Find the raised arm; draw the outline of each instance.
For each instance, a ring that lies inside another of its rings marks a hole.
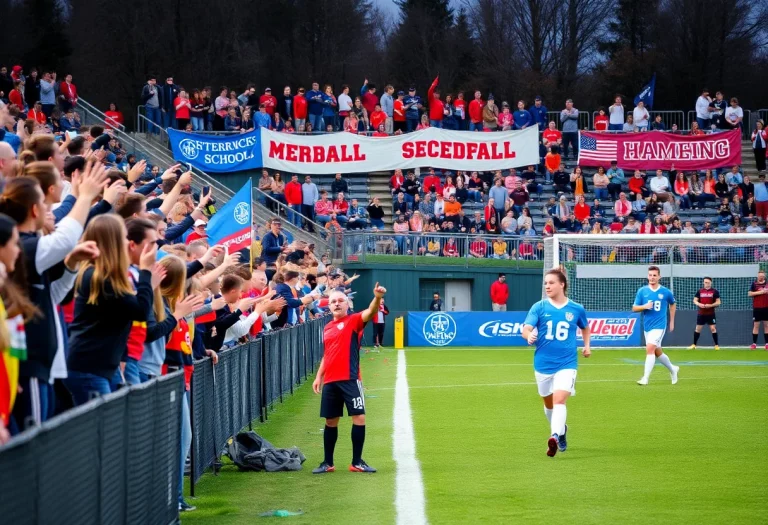
[[[380,286],[378,282],[377,282],[374,288],[374,297],[372,301],[367,309],[363,311],[361,317],[363,322],[366,323],[373,319],[376,314],[378,313],[381,300],[386,293],[386,288]]]

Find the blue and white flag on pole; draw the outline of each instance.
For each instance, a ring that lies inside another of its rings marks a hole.
[[[634,103],[636,107],[639,101],[643,101],[646,108],[648,109],[652,109],[654,98],[656,76],[655,72],[653,76],[648,84],[644,86],[638,95],[634,99]]]
[[[211,246],[218,244],[225,245],[230,253],[251,247],[252,222],[251,201],[251,179],[220,209],[216,212],[210,220],[207,227],[208,241]]]

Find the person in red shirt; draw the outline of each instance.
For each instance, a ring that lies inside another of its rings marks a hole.
[[[293,99],[294,124],[297,130],[301,131],[306,124],[306,121],[308,113],[308,104],[305,95],[305,88],[301,87],[298,89],[298,93]]]
[[[386,133],[385,128],[385,123],[384,125],[383,123],[378,125],[377,131],[376,131],[371,135],[374,137],[386,137],[390,136]]]
[[[66,76],[64,81],[61,82],[59,91],[60,95],[60,108],[64,114],[68,109],[76,106],[78,101],[77,88],[72,82],[72,74]]]
[[[277,99],[272,95],[271,88],[267,87],[264,93],[259,100],[259,106],[264,105],[266,111],[273,120],[276,109],[277,103]]]
[[[333,211],[336,215],[336,217],[341,226],[345,226],[348,221],[348,213],[349,205],[344,197],[344,193],[338,193],[337,199],[333,203]]]
[[[467,111],[466,102],[464,99],[464,92],[459,92],[456,99],[453,102],[455,119],[457,120],[459,130],[466,130],[467,116]]]
[[[430,168],[428,174],[424,179],[423,186],[425,192],[431,192],[434,187],[435,193],[442,194],[443,190],[443,186],[440,177],[437,176],[433,168]]]
[[[27,118],[28,118],[33,120],[40,124],[44,124],[47,122],[47,118],[42,109],[42,104],[39,102],[35,102],[34,107],[28,111]]]
[[[369,117],[371,126],[374,130],[378,130],[380,125],[385,123],[386,119],[386,113],[382,111],[381,105],[377,102],[374,107],[374,111],[369,114]]]
[[[548,127],[542,134],[542,138],[546,140],[548,145],[553,148],[557,146],[558,152],[561,142],[562,144],[562,133],[556,128],[556,124],[554,121],[550,121]]]
[[[206,229],[207,225],[206,221],[199,219],[194,222],[193,230],[187,237],[185,243],[188,245],[193,242],[200,239],[207,239],[207,234]]]
[[[177,128],[181,130],[185,130],[190,121],[190,114],[191,104],[187,91],[181,90],[173,102],[176,112]]]
[[[584,195],[580,195],[578,198],[578,201],[574,208],[573,212],[575,217],[581,224],[585,219],[589,219],[591,214],[591,210],[590,206],[586,204]]]
[[[483,131],[483,118],[482,114],[484,103],[481,97],[481,93],[479,90],[474,92],[474,99],[469,104],[469,109],[468,109],[470,124],[469,131]]]
[[[115,103],[110,103],[108,111],[104,112],[106,117],[105,122],[109,127],[114,128],[120,127],[124,122],[124,118],[122,112],[119,111]]]
[[[440,93],[437,87],[439,80],[439,74],[433,81],[429,89],[427,98],[429,109],[429,119],[431,127],[442,128],[444,104],[440,99]]]
[[[709,277],[703,277],[703,286],[696,294],[693,299],[694,305],[698,307],[696,325],[694,335],[693,344],[687,349],[695,350],[704,325],[709,325],[715,347],[715,350],[719,350],[719,343],[716,325],[716,315],[715,310],[721,303],[720,295],[718,291],[712,287],[712,279]]]
[[[595,117],[594,122],[594,127],[595,131],[606,131],[608,128],[609,120],[605,113],[605,109],[601,107],[598,111],[598,113]]]
[[[288,221],[301,229],[302,224],[301,209],[303,199],[301,183],[298,182],[298,174],[293,174],[290,181],[285,185],[284,195],[287,203],[293,211],[289,214]]]
[[[23,91],[23,83],[19,80],[14,80],[14,89],[8,94],[9,104],[18,106],[22,111],[26,106]]]
[[[507,302],[509,295],[509,289],[506,283],[506,277],[504,273],[499,273],[498,280],[491,284],[490,293],[492,304],[492,311],[507,311]]]
[[[403,101],[405,93],[402,91],[398,91],[396,100],[394,101],[393,110],[393,118],[394,130],[395,132],[399,131],[403,133],[406,132],[406,116]]]
[[[363,106],[366,110],[369,116],[375,111],[375,107],[378,103],[379,99],[376,95],[376,88],[374,84],[369,84],[367,78],[366,78],[360,92],[361,96],[361,101]]]
[[[312,473],[321,474],[335,471],[334,454],[335,445],[338,437],[338,423],[346,404],[348,414],[352,419],[352,434],[353,458],[349,470],[353,472],[373,473],[377,470],[369,466],[362,458],[362,454],[365,438],[365,405],[360,364],[361,342],[365,325],[378,314],[386,289],[377,282],[373,290],[374,297],[367,309],[357,313],[350,313],[350,305],[347,297],[342,291],[336,290],[329,295],[329,306],[333,319],[325,326],[323,335],[324,353],[312,389],[317,395],[322,392],[320,417],[325,418],[324,439],[324,460]]]
[[[748,294],[753,300],[753,323],[752,338],[753,342],[750,348],[756,349],[758,334],[762,322],[765,347],[768,351],[768,281],[766,281],[766,274],[764,270],[759,270],[756,281],[752,283]]]

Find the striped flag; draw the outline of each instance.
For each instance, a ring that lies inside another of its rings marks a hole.
[[[605,134],[605,137],[598,137],[591,134],[582,133],[580,135],[580,143],[578,164],[584,166],[599,166],[608,164],[612,161],[617,159],[617,150],[618,152],[617,142],[611,134]]]

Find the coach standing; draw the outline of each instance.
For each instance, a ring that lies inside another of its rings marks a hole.
[[[338,435],[338,423],[345,405],[353,424],[351,434],[353,453],[352,463],[348,469],[352,472],[373,473],[377,470],[367,464],[361,457],[365,438],[365,409],[364,396],[360,370],[360,345],[365,325],[378,314],[381,301],[387,291],[377,283],[373,291],[374,297],[368,308],[361,312],[349,314],[350,307],[347,296],[342,291],[332,291],[329,297],[329,306],[333,319],[325,327],[323,336],[324,352],[313,386],[314,393],[319,394],[322,387],[321,410],[320,416],[326,419],[324,431],[324,460],[312,473],[319,474],[335,471],[333,454]]]
[[[505,274],[499,274],[498,280],[493,282],[490,288],[490,293],[492,304],[492,309],[494,312],[499,311],[507,311],[507,302],[509,295],[508,285],[506,283],[506,278]]]

